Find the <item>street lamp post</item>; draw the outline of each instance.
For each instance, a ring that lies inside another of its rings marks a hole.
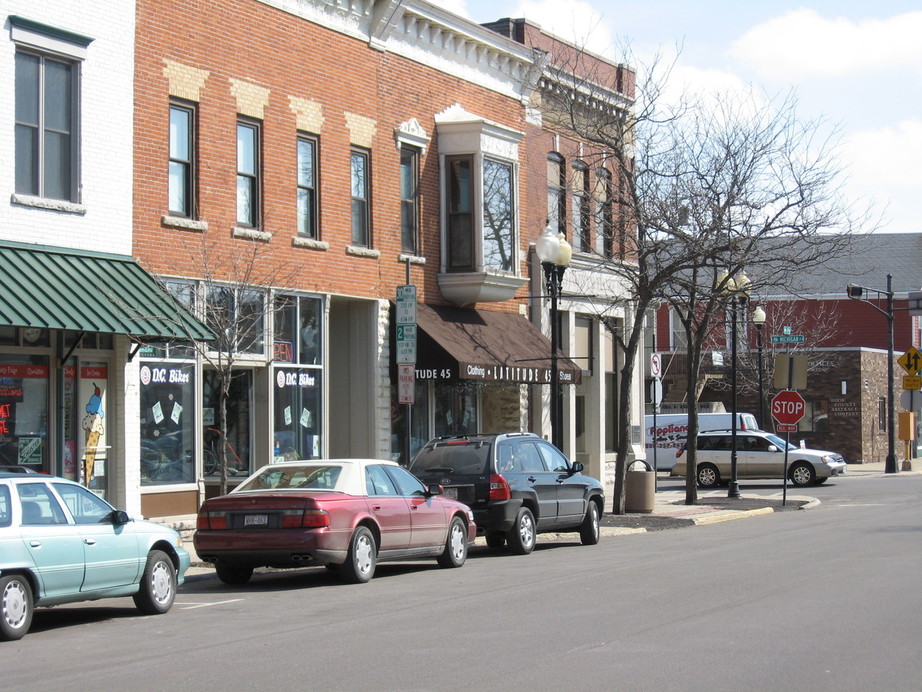
[[[760,428],[765,429],[764,393],[763,386],[763,350],[762,331],[766,321],[766,314],[764,310],[761,306],[757,306],[753,312],[751,319],[757,330],[757,354],[758,382],[759,412],[759,422]]]
[[[545,284],[550,303],[551,339],[551,372],[550,376],[551,394],[550,407],[551,441],[558,449],[562,449],[562,428],[560,398],[560,386],[558,362],[558,352],[560,345],[560,330],[558,308],[558,300],[560,295],[563,277],[572,255],[572,249],[562,233],[555,233],[548,225],[536,241],[536,253],[541,263],[545,278]]]
[[[731,477],[728,490],[728,498],[740,498],[738,476],[737,433],[738,424],[737,379],[737,326],[738,306],[744,309],[747,300],[750,281],[743,272],[735,280],[724,273],[719,278],[719,282],[723,283],[723,293],[729,297],[731,312],[731,388],[732,392],[731,461]]]

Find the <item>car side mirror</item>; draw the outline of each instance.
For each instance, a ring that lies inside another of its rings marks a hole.
[[[427,496],[434,496],[443,495],[444,491],[443,487],[439,484],[430,484],[427,488]]]
[[[571,474],[582,472],[584,470],[584,466],[582,462],[576,461],[571,464],[570,470]]]
[[[768,447],[768,451],[771,452],[778,452],[779,450],[777,446],[771,443]]]
[[[129,523],[131,519],[127,512],[120,510],[114,510],[110,515],[112,523],[117,526],[122,525]]]

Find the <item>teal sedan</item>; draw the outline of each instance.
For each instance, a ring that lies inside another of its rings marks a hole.
[[[170,609],[191,559],[176,531],[152,522],[134,520],[79,484],[60,478],[29,474],[0,473],[0,639],[17,640],[28,632],[35,608],[102,598],[132,596],[136,606],[143,614],[162,614]]]

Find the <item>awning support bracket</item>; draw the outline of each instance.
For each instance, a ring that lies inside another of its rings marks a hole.
[[[61,362],[62,364],[66,364],[72,355],[74,351],[79,344],[86,333],[85,331],[80,331],[74,340],[66,354],[64,356]]]
[[[143,345],[143,342],[137,341],[134,346],[129,352],[127,360],[130,362],[132,361],[134,357]]]

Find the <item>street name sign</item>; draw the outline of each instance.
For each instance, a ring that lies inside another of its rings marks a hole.
[[[772,344],[801,344],[805,342],[805,337],[802,335],[796,335],[786,334],[784,335],[772,335],[770,338]]]

